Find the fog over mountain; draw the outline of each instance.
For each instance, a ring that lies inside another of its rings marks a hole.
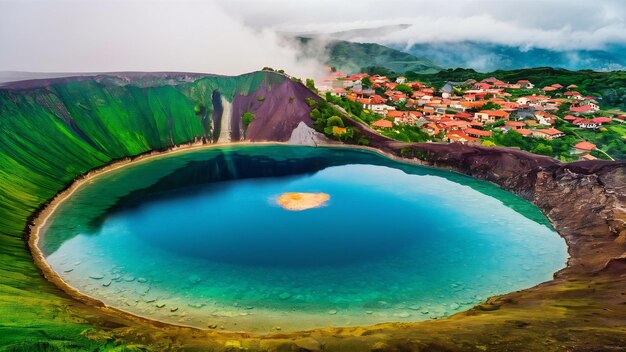
[[[600,0],[592,2],[560,0],[542,1],[536,0],[514,1],[486,0],[449,0],[444,4],[430,1],[394,0],[353,0],[340,2],[328,0],[309,2],[285,0],[89,0],[0,0],[0,71],[81,72],[140,70],[147,71],[192,71],[234,74],[272,66],[302,77],[318,76],[327,57],[326,47],[318,47],[304,55],[289,37],[306,34],[360,42],[378,43],[408,52],[418,57],[432,60],[445,67],[465,66],[483,70],[549,65],[568,68],[623,69],[626,65],[626,2],[621,0]]]
[[[517,68],[543,66],[553,66],[574,69],[614,70],[626,68],[626,2],[618,0],[602,0],[591,2],[559,0],[543,1],[535,0],[515,1],[479,0],[449,0],[444,5],[434,2],[402,0],[372,0],[335,2],[324,0],[308,3],[277,0],[253,3],[243,0],[233,0],[221,5],[230,9],[241,8],[240,15],[246,23],[256,28],[273,28],[281,31],[297,33],[309,33],[358,42],[373,42],[393,47],[436,62],[446,67],[470,67],[484,71],[502,68]],[[272,8],[271,12],[261,13],[263,7]]]

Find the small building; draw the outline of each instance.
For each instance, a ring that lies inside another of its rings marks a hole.
[[[599,124],[593,121],[594,120],[583,119],[585,118],[580,118],[576,120],[572,122],[572,123],[580,128],[591,129],[595,129],[599,127]]]
[[[375,121],[372,125],[372,126],[385,129],[392,128],[393,126],[392,122],[388,120],[384,119],[382,119]]]
[[[528,80],[520,80],[516,82],[518,83],[516,84],[520,85],[521,88],[528,89],[532,89],[534,88],[534,84],[533,84]]]
[[[482,123],[492,123],[498,120],[507,119],[509,118],[509,113],[506,112],[502,110],[482,110],[482,111],[475,113],[475,119]]]
[[[582,154],[586,154],[592,151],[596,148],[596,145],[592,143],[585,141],[575,144],[571,150],[571,154],[574,155]]]
[[[463,130],[468,136],[476,138],[487,137],[492,135],[492,132],[478,129],[471,128],[467,128]]]
[[[526,127],[526,125],[524,122],[516,121],[506,121],[504,127],[508,130],[518,130],[522,129]]]
[[[561,137],[565,135],[564,133],[554,128],[549,128],[545,129],[536,129],[532,131],[533,136],[536,138],[541,138],[545,139],[550,140]]]
[[[577,115],[584,114],[592,113],[593,111],[591,106],[589,105],[584,105],[580,106],[571,106],[570,108],[570,112]]]

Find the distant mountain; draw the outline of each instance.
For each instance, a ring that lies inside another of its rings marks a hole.
[[[483,72],[487,72],[501,69],[506,70],[539,67],[549,67],[562,68],[570,70],[581,70],[588,69],[598,71],[626,70],[626,45],[615,45],[608,47],[604,50],[576,50],[558,51],[545,49],[533,48],[526,50],[513,46],[509,46],[490,43],[470,42],[460,42],[458,43],[436,43],[416,44],[410,47],[398,44],[389,46],[416,56],[427,58],[446,68],[455,68],[459,67],[470,68]]]
[[[306,56],[310,53],[320,52],[321,47],[326,54],[323,58],[326,64],[348,73],[355,73],[361,71],[362,67],[380,66],[399,73],[403,73],[407,71],[412,71],[422,73],[433,73],[438,71],[442,68],[434,62],[405,52],[377,44],[369,43],[358,43],[332,39],[333,40],[327,40],[320,38],[308,38],[300,37],[299,39],[302,46],[302,51]]]

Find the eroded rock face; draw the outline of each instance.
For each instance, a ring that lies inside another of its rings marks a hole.
[[[315,146],[319,144],[323,144],[330,143],[330,141],[327,137],[320,133],[316,131],[311,127],[307,126],[304,122],[300,122],[297,127],[293,130],[291,135],[287,143],[295,145],[302,145]]]

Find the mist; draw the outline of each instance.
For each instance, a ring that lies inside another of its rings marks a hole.
[[[185,0],[181,1],[103,0],[78,1],[66,0],[55,1],[1,0],[0,5],[0,71],[65,72],[158,71],[174,71],[201,72],[234,75],[261,69],[266,66],[282,69],[291,74],[300,77],[315,77],[321,74],[322,66],[316,57],[303,57],[289,41],[270,28],[254,28],[245,24],[233,11],[226,12],[217,2]]]
[[[449,0],[444,4],[438,2],[415,0],[377,0],[345,1],[320,0],[313,2],[278,0],[251,2],[247,0],[223,1],[223,6],[232,10],[240,8],[239,14],[249,24],[257,28],[273,28],[288,32],[306,32],[329,33],[359,29],[406,25],[395,31],[366,31],[356,32],[346,39],[363,42],[375,42],[381,44],[402,44],[409,47],[415,44],[435,43],[480,42],[519,47],[524,50],[539,48],[554,50],[592,50],[603,49],[608,45],[626,43],[626,2],[622,0],[575,1],[567,0],[529,0],[515,1],[493,0]],[[263,7],[269,7],[273,11],[262,12]]]

